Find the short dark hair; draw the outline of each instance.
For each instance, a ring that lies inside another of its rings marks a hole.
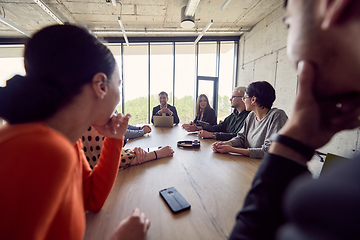
[[[26,45],[24,53],[24,63],[26,72],[26,76],[21,76],[17,75],[7,81],[7,86],[0,89],[0,116],[11,123],[22,123],[42,120],[51,116],[62,107],[71,103],[75,96],[79,94],[85,85],[92,82],[93,76],[97,73],[102,72],[110,79],[116,68],[116,62],[114,57],[108,48],[104,45],[85,28],[72,25],[54,25],[45,28],[35,33]]]
[[[258,81],[252,83],[246,88],[245,93],[250,97],[256,97],[256,101],[259,105],[260,107],[264,108],[271,109],[272,105],[276,98],[275,91],[271,84],[265,81]]]
[[[163,91],[161,91],[158,95],[158,96],[162,95],[166,95],[167,99],[168,97],[168,96],[167,92]]]

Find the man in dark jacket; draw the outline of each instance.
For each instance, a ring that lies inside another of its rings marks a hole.
[[[237,136],[237,134],[241,129],[247,116],[250,112],[245,110],[245,106],[242,100],[245,92],[246,87],[236,87],[233,92],[232,96],[230,99],[231,103],[231,107],[234,108],[234,111],[220,123],[212,126],[208,125],[202,125],[203,130],[198,131],[198,136],[204,138],[212,138],[217,140],[226,141],[231,139]]]
[[[163,91],[159,93],[159,99],[160,105],[157,106],[153,108],[153,111],[151,121],[153,124],[153,116],[163,116],[161,115],[169,116],[173,116],[174,118],[174,124],[178,124],[179,122],[179,118],[175,106],[170,106],[172,105],[167,104],[168,98],[168,94],[165,92]]]

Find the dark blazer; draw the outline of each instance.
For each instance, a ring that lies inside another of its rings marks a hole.
[[[208,108],[204,113],[202,119],[199,118],[199,116],[196,116],[193,122],[197,125],[200,126],[200,123],[198,123],[198,119],[199,120],[209,123],[212,126],[217,124],[217,118],[214,109],[210,108]]]
[[[174,124],[179,124],[179,119],[176,108],[174,107],[176,106],[170,106],[172,105],[167,104],[167,108],[169,108],[173,113],[174,120]],[[153,124],[153,116],[161,116],[161,114],[158,114],[158,110],[159,112],[161,108],[159,104],[158,106],[154,107],[153,109],[151,121]],[[171,115],[167,114],[165,115],[169,116]]]

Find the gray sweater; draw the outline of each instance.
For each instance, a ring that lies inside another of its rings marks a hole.
[[[283,127],[285,123],[288,118],[286,114],[282,109],[272,108],[261,121],[256,120],[256,116],[254,112],[249,113],[249,114],[245,120],[243,128],[238,132],[237,136],[231,139],[232,145],[234,147],[240,147],[248,149],[251,158],[262,158],[267,151],[271,143],[269,139],[272,134],[276,133]]]

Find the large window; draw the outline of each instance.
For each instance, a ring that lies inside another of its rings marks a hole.
[[[158,105],[159,105],[158,94],[163,91],[167,92],[169,97],[168,103],[172,106],[173,98],[173,61],[174,57],[173,51],[174,47],[173,43],[151,43],[150,46],[150,109]]]
[[[124,113],[129,113],[133,116],[130,119],[129,123],[133,125],[140,123],[148,123],[149,112],[148,109],[148,90],[149,86],[148,82],[149,78],[148,63],[148,44],[132,44],[129,46],[123,46],[123,53],[124,51],[123,60],[123,86],[124,92],[122,93],[124,96]]]
[[[23,59],[22,54],[23,56],[23,52],[24,46],[22,45],[3,45],[5,46],[0,46],[0,87],[1,87],[5,86],[6,82],[6,80],[10,78],[14,75],[17,74],[24,75],[25,73]]]
[[[232,93],[232,90],[234,86],[235,70],[235,59],[236,47],[234,42],[220,42],[220,55],[219,78],[218,102],[218,113],[217,117],[218,121],[223,120],[227,116],[228,116],[231,110],[230,98]]]
[[[175,48],[175,99],[174,103],[177,109],[180,121],[180,123],[188,123],[194,119],[194,109],[195,79],[196,79],[195,72],[195,47],[193,44],[185,43],[176,43]]]
[[[211,105],[217,107],[218,120],[225,118],[231,111],[229,99],[235,83],[237,51],[238,41],[235,39],[223,41],[200,42],[197,46],[191,42],[172,41],[162,42],[147,42],[131,43],[129,47],[122,43],[111,43],[107,44],[114,55],[118,64],[120,75],[123,79],[122,92],[122,97],[119,104],[116,108],[118,112],[131,114],[130,125],[150,123],[152,108],[159,104],[158,93],[165,90],[169,95],[169,103],[176,106],[181,123],[187,123],[195,118],[195,110],[196,92],[207,94]],[[0,86],[5,86],[5,81],[15,74],[25,75],[23,64],[23,45],[15,45],[13,46],[0,46]],[[217,85],[210,79],[219,79]],[[204,77],[201,81],[197,82],[200,77]],[[213,98],[217,100],[214,105]]]

